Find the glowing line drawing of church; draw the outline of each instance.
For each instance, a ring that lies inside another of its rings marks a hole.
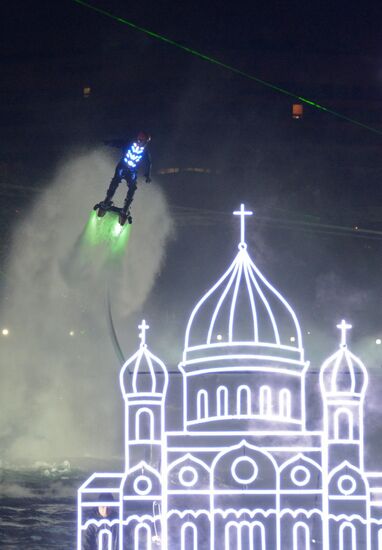
[[[120,373],[120,384],[125,404],[125,463],[123,472],[93,474],[78,490],[78,550],[84,533],[93,522],[100,527],[99,550],[111,550],[115,535],[120,550],[334,550],[382,550],[382,473],[364,471],[364,405],[368,379],[366,367],[347,347],[347,334],[351,326],[344,321],[336,326],[340,329],[339,348],[321,366],[319,378],[323,410],[322,430],[310,431],[306,428],[309,409],[305,394],[305,384],[309,363],[305,361],[300,325],[291,306],[260,272],[250,257],[245,240],[245,219],[251,213],[242,208],[233,214],[240,216],[241,234],[238,253],[226,272],[195,306],[186,329],[184,353],[179,366],[183,382],[183,408],[182,429],[171,432],[166,430],[168,372],[163,362],[152,354],[146,343],[147,323],[141,322],[140,348],[123,366]],[[89,517],[89,511],[100,504],[111,506],[101,495],[114,494],[115,518],[98,520]]]

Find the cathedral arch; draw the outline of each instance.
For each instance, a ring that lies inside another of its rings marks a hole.
[[[291,394],[289,390],[285,388],[280,391],[279,396],[279,415],[282,417],[287,418],[291,418]]]
[[[265,385],[260,387],[260,391],[259,400],[260,408],[259,412],[261,416],[270,416],[272,413],[272,398],[271,389],[269,386]]]
[[[356,539],[356,529],[353,524],[349,522],[344,522],[346,523],[341,524],[339,531],[339,550],[357,550]]]
[[[219,417],[223,416],[227,416],[229,411],[228,404],[228,389],[224,386],[219,386],[217,390],[217,416]]]
[[[169,477],[168,482],[168,487],[172,489],[178,489],[181,487],[188,489],[192,488],[195,489],[207,489],[210,484],[210,471],[207,465],[201,460],[188,453],[186,455],[179,458],[169,465],[168,470]]]
[[[103,529],[99,531],[98,540],[98,549],[96,550],[112,550],[112,533],[107,529]]]
[[[197,398],[197,419],[199,420],[203,419],[208,418],[209,413],[208,410],[208,394],[206,390],[203,389],[198,391]]]
[[[297,522],[293,527],[293,550],[310,550],[310,531],[308,525],[303,522]]]
[[[161,480],[159,472],[145,462],[141,461],[127,472],[123,485],[124,494],[135,495],[142,497],[149,495],[158,497],[161,493]]]
[[[353,428],[354,430],[353,421],[353,415],[351,411],[345,407],[341,407],[335,411],[334,418],[334,440],[353,440]]]
[[[141,523],[136,526],[134,532],[134,550],[152,550],[152,536],[151,529],[149,525],[145,523]]]
[[[249,387],[245,385],[240,385],[237,390],[237,414],[240,415],[247,415],[247,416],[251,415],[251,392]]]
[[[196,525],[191,522],[186,522],[181,528],[181,550],[197,550],[197,529]]]
[[[368,484],[361,471],[347,461],[344,461],[332,471],[329,477],[329,497],[336,496],[347,497],[350,501],[353,495],[359,500],[360,496],[366,499],[368,491]]]
[[[153,411],[145,407],[138,410],[135,420],[135,435],[136,440],[148,440],[150,441],[154,440],[154,416]]]
[[[297,455],[289,459],[280,466],[280,488],[287,491],[289,490],[294,491],[298,489],[311,490],[315,490],[321,486],[322,472],[320,465],[310,458],[300,453]]]
[[[250,444],[243,440],[242,442],[223,451],[218,454],[213,461],[211,468],[211,488],[213,492],[216,488],[221,494],[221,480],[225,480],[224,487],[231,487],[226,493],[231,494],[231,489],[237,489],[242,490],[244,485],[249,490],[265,490],[269,494],[276,493],[279,486],[279,479],[277,473],[277,464],[274,458],[265,450]]]

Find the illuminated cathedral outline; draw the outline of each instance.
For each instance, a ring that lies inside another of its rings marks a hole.
[[[382,550],[382,473],[364,471],[364,407],[368,376],[365,366],[347,347],[347,332],[352,327],[343,320],[337,327],[340,331],[339,348],[321,366],[319,380],[323,409],[322,430],[307,430],[305,384],[309,363],[305,360],[300,326],[291,306],[260,272],[249,255],[245,238],[245,220],[251,213],[242,206],[236,214],[242,222],[239,249],[232,264],[217,282],[197,303],[187,325],[183,358],[179,365],[183,383],[183,427],[178,431],[166,431],[167,392],[169,377],[165,364],[150,351],[146,342],[147,323],[140,324],[140,347],[120,370],[120,384],[125,404],[125,464],[123,473],[95,473],[78,490],[78,550],[85,532],[93,522],[99,526],[98,550],[112,550],[116,535],[119,550],[372,550]],[[88,514],[95,506],[112,504],[101,496],[111,493],[114,497],[115,517],[96,520]]]

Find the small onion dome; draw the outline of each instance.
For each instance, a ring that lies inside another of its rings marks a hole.
[[[320,373],[320,383],[322,391],[327,394],[336,394],[341,393],[360,395],[364,393],[366,389],[368,381],[367,369],[360,359],[351,352],[347,347],[345,330],[352,328],[343,321],[340,325],[336,326],[342,330],[341,344],[338,351],[336,352],[323,363]]]
[[[134,355],[125,362],[120,372],[120,384],[123,395],[140,393],[161,394],[165,395],[167,390],[168,382],[168,373],[165,364],[149,350],[145,341],[144,329],[149,327],[143,323],[139,328],[143,328],[140,334],[141,339],[141,343],[140,347]]]

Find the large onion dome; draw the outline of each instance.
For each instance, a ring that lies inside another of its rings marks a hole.
[[[191,314],[186,331],[185,341],[184,360],[187,360],[187,353],[197,349],[219,346],[257,345],[264,351],[272,352],[285,346],[285,351],[293,351],[295,359],[303,360],[303,354],[301,332],[297,318],[292,308],[282,295],[270,284],[251,259],[244,238],[244,215],[250,214],[242,210],[236,213],[242,216],[242,229],[239,250],[234,260],[227,270],[216,283],[199,301]]]

